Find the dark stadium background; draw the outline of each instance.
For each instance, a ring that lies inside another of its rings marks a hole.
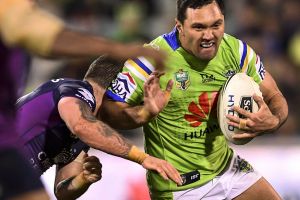
[[[232,34],[248,43],[262,58],[266,69],[272,74],[288,101],[289,107],[289,119],[276,134],[261,136],[245,146],[233,146],[239,153],[250,161],[274,186],[286,200],[295,200],[300,199],[300,192],[298,188],[300,184],[300,88],[300,0],[226,0],[226,32]],[[174,0],[77,0],[39,0],[41,6],[64,18],[68,25],[80,30],[105,36],[119,41],[145,43],[158,36],[169,31],[173,28],[176,8]],[[98,155],[103,165],[103,179],[91,187],[89,191],[79,199],[89,199],[94,200],[98,199],[113,200],[144,200],[149,199],[144,176],[145,172],[141,166],[109,155],[91,150],[91,153]],[[65,77],[82,78],[86,69],[93,59],[80,59],[51,61],[33,57],[31,73],[28,82],[27,91],[31,90],[42,82],[50,78]],[[127,137],[142,147],[143,143],[143,135],[140,129],[122,133]],[[51,169],[42,177],[48,190],[52,194],[54,169]]]

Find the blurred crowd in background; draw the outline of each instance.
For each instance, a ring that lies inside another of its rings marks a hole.
[[[279,131],[276,137],[283,137],[300,135],[300,99],[300,6],[300,0],[225,0],[226,4],[226,32],[233,35],[249,44],[261,57],[267,70],[272,74],[277,83],[287,100],[289,105],[289,117],[287,122]],[[141,44],[146,43],[158,36],[172,30],[176,13],[176,0],[57,0],[40,0],[40,5],[55,14],[63,18],[69,26],[78,30],[104,36],[116,40],[124,42],[136,42]],[[52,61],[35,58],[32,61],[32,68],[27,91],[32,89],[44,81],[51,78],[66,77],[82,79],[87,68],[94,58]]]

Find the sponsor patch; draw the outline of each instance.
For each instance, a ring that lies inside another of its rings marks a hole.
[[[198,130],[196,129],[193,131],[189,131],[182,133],[177,133],[176,135],[179,140],[188,141],[193,142],[193,140],[200,139],[202,139],[206,137],[206,135],[212,133],[220,128],[218,124],[214,124],[209,126]]]
[[[228,78],[232,76],[237,73],[236,72],[235,70],[228,70],[228,71],[224,73],[224,75],[227,79]]]
[[[215,79],[214,75],[208,74],[200,73],[200,75],[202,79],[202,83],[206,83],[210,82],[215,81]]]
[[[237,157],[237,166],[236,166],[239,171],[247,173],[252,172],[254,171],[253,167],[245,160],[241,158],[238,156]]]
[[[111,91],[125,101],[133,94],[137,86],[133,78],[129,72],[121,72],[123,73],[119,73],[117,79],[115,79],[112,83],[110,87]]]
[[[193,101],[189,104],[188,109],[189,113],[184,115],[184,119],[189,122],[191,127],[197,127],[201,125],[203,121],[208,121],[209,117],[213,117],[211,114],[212,110],[216,109],[217,108],[218,92],[203,92],[198,98],[198,102]]]
[[[242,96],[240,102],[240,108],[241,108],[247,111],[252,113],[253,111],[253,101],[252,96]],[[245,116],[240,114],[239,113],[239,118],[245,118]]]
[[[180,175],[183,181],[183,184],[181,186],[187,185],[195,182],[199,180],[200,180],[200,175],[199,171],[195,170],[197,171],[194,171],[183,174]]]

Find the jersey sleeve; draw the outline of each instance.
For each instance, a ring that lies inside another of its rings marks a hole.
[[[106,93],[106,96],[112,100],[116,101],[121,102],[127,103],[131,105],[137,105],[142,103],[143,99],[143,87],[144,83],[148,78],[154,70],[154,68],[150,61],[144,57],[139,57],[135,59],[130,59],[126,61],[122,70],[117,76],[116,80],[113,80]]]
[[[73,82],[75,83],[67,83],[61,84],[58,88],[58,93],[57,97],[58,101],[63,98],[66,97],[73,97],[79,99],[84,102],[88,104],[92,111],[94,111],[96,107],[96,102],[95,98],[93,94],[92,87],[88,86],[89,85],[80,84]]]
[[[264,78],[265,76],[265,69],[260,57],[249,45],[244,42],[240,40],[238,40],[239,44],[239,66],[242,72],[244,72],[248,75],[252,77],[259,85]]]

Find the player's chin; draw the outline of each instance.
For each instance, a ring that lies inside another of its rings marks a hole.
[[[216,49],[213,47],[209,47],[211,48],[200,48],[197,54],[197,57],[202,60],[206,61],[210,61],[211,60],[215,57],[216,53]]]

